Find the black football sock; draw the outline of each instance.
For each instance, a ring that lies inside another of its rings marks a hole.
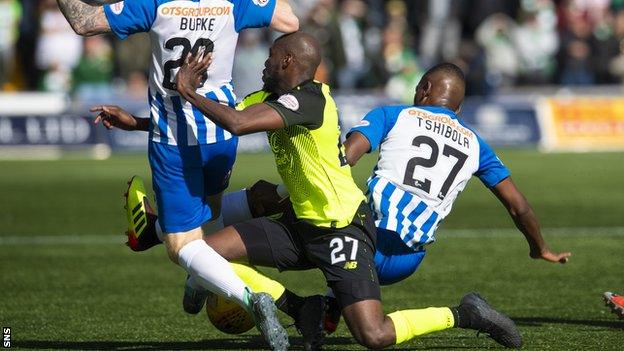
[[[455,306],[457,307],[450,307],[450,309],[453,315],[454,319],[455,322],[453,327],[465,328],[469,327],[470,322],[470,318],[466,310],[460,306]]]
[[[341,314],[341,309],[337,299],[334,297],[329,296],[325,296],[326,308],[328,312],[332,317],[332,319],[339,319]]]
[[[300,308],[304,303],[304,298],[299,296],[287,289],[286,289],[282,295],[275,301],[275,304],[279,310],[285,313],[296,321],[299,317],[298,312]]]

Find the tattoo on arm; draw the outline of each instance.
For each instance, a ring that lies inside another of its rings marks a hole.
[[[82,36],[90,36],[98,34],[107,33],[111,32],[111,28],[105,15],[103,6],[94,6],[88,5],[79,0],[56,0],[61,11],[75,32]]]

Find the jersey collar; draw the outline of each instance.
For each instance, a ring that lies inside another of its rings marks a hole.
[[[302,82],[294,88],[291,90],[297,90],[308,85],[315,82],[314,81],[313,79],[309,79]]]
[[[433,113],[440,113],[445,114],[453,118],[457,118],[455,112],[445,107],[437,106],[432,106],[428,105],[420,106],[415,106],[415,107],[426,110]]]

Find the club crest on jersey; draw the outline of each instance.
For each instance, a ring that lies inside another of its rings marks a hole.
[[[269,2],[271,0],[252,0],[253,3],[258,6],[262,7],[266,6]]]
[[[124,8],[124,1],[122,1],[110,5],[110,8],[113,13],[117,15],[121,14]]]
[[[300,107],[299,102],[295,96],[291,94],[286,94],[281,96],[280,96],[277,101],[279,103],[285,107],[293,111],[297,111]]]

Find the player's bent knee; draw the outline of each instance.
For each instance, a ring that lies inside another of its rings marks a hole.
[[[395,339],[393,326],[384,315],[380,300],[376,299],[366,299],[345,306],[342,311],[344,319],[352,334],[359,344],[370,349],[377,349],[392,345]],[[341,284],[333,284],[337,287]],[[338,292],[337,297],[341,296]]]
[[[178,251],[175,251],[171,249],[167,248],[167,254],[169,258],[174,264],[178,264],[179,260]]]
[[[390,346],[394,343],[394,337],[382,329],[370,329],[361,331],[355,338],[359,344],[369,349],[381,349]]]
[[[203,233],[201,228],[197,228],[190,231],[182,233],[174,233],[166,234],[163,241],[166,247],[168,256],[170,260],[176,264],[178,264],[179,254],[180,250],[189,243],[193,241],[202,239]]]

